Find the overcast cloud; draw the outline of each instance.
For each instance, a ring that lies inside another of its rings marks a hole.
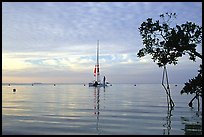
[[[139,49],[143,48],[142,41],[138,29],[143,21],[146,21],[147,18],[159,19],[160,14],[168,12],[173,12],[177,13],[177,18],[174,23],[181,24],[190,21],[202,26],[202,2],[106,2],[44,2],[3,2],[2,5],[2,54],[3,64],[2,68],[3,76],[3,82],[33,82],[38,81],[45,82],[82,83],[87,83],[93,80],[93,70],[96,60],[96,50],[97,40],[100,40],[100,58],[101,74],[106,76],[108,81],[112,83],[161,83],[162,68],[160,68],[152,61],[150,55],[140,59],[136,55]],[[177,66],[169,66],[170,79],[172,83],[183,83],[196,75],[202,60],[198,60],[193,62],[184,57]],[[202,47],[197,48],[201,52]]]

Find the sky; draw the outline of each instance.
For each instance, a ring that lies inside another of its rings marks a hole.
[[[163,68],[159,68],[157,64],[153,61],[149,55],[138,59],[137,55],[138,51],[143,47],[142,40],[138,29],[142,22],[146,21],[147,18],[159,19],[159,15],[168,12],[177,14],[176,24],[182,24],[190,21],[202,26],[202,2],[16,2],[2,2],[2,83],[30,83],[34,82],[53,83],[88,83],[94,80],[93,70],[96,63],[96,52],[97,40],[99,40],[99,61],[101,78],[106,75],[106,80],[111,83],[161,83],[162,74]],[[203,60],[199,59],[194,62],[189,60],[187,55],[179,59],[178,65],[168,65],[167,67],[170,83],[184,83],[197,75],[200,63],[201,65]],[[200,44],[197,49],[201,54],[202,48]]]

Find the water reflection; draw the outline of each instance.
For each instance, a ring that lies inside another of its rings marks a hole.
[[[163,135],[170,135],[171,126],[171,122],[172,112],[173,108],[172,108],[168,105],[167,115],[166,118],[166,123],[162,126],[166,128],[167,129],[163,129]]]
[[[202,109],[198,114],[197,108],[191,109],[186,105],[191,97],[187,96],[186,98],[179,96],[181,92],[175,92],[181,88],[182,88],[182,84],[175,89],[174,96],[177,105],[173,110],[169,109],[167,112],[166,94],[161,94],[161,92],[154,92],[161,89],[161,85],[146,84],[134,86],[124,85],[120,84],[110,88],[111,87],[102,88],[104,87],[96,88],[92,87],[86,88],[82,85],[63,85],[54,87],[49,85],[42,86],[34,86],[34,87],[26,85],[18,86],[2,86],[2,134],[72,134],[128,134],[138,134],[149,135],[172,134],[183,135],[196,134],[201,133],[202,125]],[[195,121],[193,127],[200,132],[192,132],[192,125],[192,121]],[[16,93],[11,92],[13,88],[17,89]],[[199,121],[201,126],[194,125]]]
[[[101,109],[100,108],[100,90],[102,90],[102,88],[105,94],[105,92],[105,87],[95,87],[94,90],[94,115],[96,115],[96,129],[99,135],[100,133],[101,135],[101,129],[99,127],[99,118]],[[104,93],[104,97],[105,95]]]
[[[191,109],[191,113],[194,113],[190,116],[192,117],[181,117],[182,124],[186,125],[185,126],[184,131],[186,136],[187,135],[202,135],[202,123],[199,121],[202,121],[202,111],[197,111],[192,108]]]

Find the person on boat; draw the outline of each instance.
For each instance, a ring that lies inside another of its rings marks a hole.
[[[92,85],[96,87],[98,84],[98,82],[96,80],[95,83]]]
[[[105,82],[106,78],[104,75],[103,79],[103,83],[105,86]]]

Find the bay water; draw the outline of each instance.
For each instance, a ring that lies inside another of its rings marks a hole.
[[[34,84],[33,86],[30,84],[11,84],[10,86],[7,84],[2,84],[2,134],[5,135],[61,135],[175,135],[198,134],[202,134],[201,130],[202,128],[202,99],[200,102],[200,110],[198,110],[198,106],[197,100],[194,101],[192,108],[188,106],[189,101],[194,97],[194,95],[180,94],[181,89],[183,88],[184,84],[170,84],[171,95],[176,107],[172,109],[168,109],[167,102],[167,96],[165,91],[161,84],[111,84],[113,86],[96,88],[94,87],[90,87],[86,84]],[[190,125],[195,125],[199,127],[188,131]],[[16,92],[12,91],[16,88]]]

